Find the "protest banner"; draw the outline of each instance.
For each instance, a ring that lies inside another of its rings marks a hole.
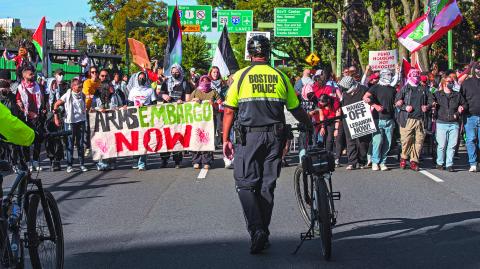
[[[346,118],[347,125],[352,139],[355,139],[376,132],[376,128],[369,105],[363,101],[360,101],[355,103],[341,107]]]
[[[397,50],[390,50],[386,51],[369,51],[369,64],[372,70],[372,71],[376,71],[384,69],[389,69],[394,70],[398,61],[398,55]]]
[[[214,129],[212,105],[207,102],[200,103],[190,102],[181,104],[161,104],[153,106],[131,107],[124,109],[101,112],[90,113],[91,133],[91,143],[93,155],[93,160],[105,159],[119,157],[179,151],[214,151]]]
[[[128,38],[129,47],[133,57],[133,62],[142,68],[151,69],[151,63],[148,56],[145,46],[143,43],[137,40],[132,38]]]

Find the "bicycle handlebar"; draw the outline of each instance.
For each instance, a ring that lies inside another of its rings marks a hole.
[[[340,116],[337,116],[333,118],[327,119],[317,123],[312,124],[315,126],[323,125],[327,126],[332,124],[333,123],[337,120],[340,120],[345,118],[344,114]],[[292,127],[291,130],[294,131],[309,132],[308,128],[303,124],[302,123],[298,123],[296,126],[298,127]]]

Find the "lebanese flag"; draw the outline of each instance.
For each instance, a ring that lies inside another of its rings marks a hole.
[[[428,5],[428,9],[426,13],[402,29],[397,33],[397,37],[403,46],[404,46],[411,52],[415,52],[422,48],[431,44],[442,37],[451,29],[462,21],[462,16],[457,4],[456,0],[429,0]]]
[[[47,18],[43,17],[38,27],[34,33],[32,37],[32,42],[34,45],[39,55],[40,59],[42,59],[43,61],[44,48],[46,36],[46,19]]]
[[[225,24],[216,49],[212,63],[212,66],[217,66],[219,69],[222,77],[227,77],[232,74],[239,70],[239,66],[234,54],[234,52],[232,48],[229,40],[228,33],[226,25]]]
[[[168,36],[167,45],[165,50],[164,61],[163,68],[164,66],[164,73],[166,76],[170,76],[170,69],[173,64],[177,64],[181,65],[182,57],[182,31],[179,14],[178,7],[179,6],[175,6],[174,12],[173,12],[168,30]]]

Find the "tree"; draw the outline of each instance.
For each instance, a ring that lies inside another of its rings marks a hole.
[[[99,30],[96,36],[95,41],[97,45],[113,45],[117,47],[117,53],[125,55],[126,42],[125,38],[126,20],[133,21],[144,21],[151,22],[166,21],[166,4],[162,2],[158,2],[154,0],[89,0],[88,2],[95,15],[94,20],[104,28]],[[136,28],[131,30],[129,36],[142,42],[148,47],[152,58],[162,58],[167,38],[166,27],[150,27],[146,28]]]
[[[206,41],[206,36],[199,34],[183,34],[182,47],[183,52],[182,59],[182,65],[187,69],[195,67],[199,73],[203,74],[207,73],[211,63],[209,52],[209,45]]]
[[[31,40],[32,38],[32,32],[26,29],[24,29],[20,27],[14,27],[12,30],[11,34],[5,40],[5,47],[10,48],[17,48],[22,41],[27,40]]]

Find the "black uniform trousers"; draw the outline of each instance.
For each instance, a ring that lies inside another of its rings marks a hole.
[[[268,228],[270,223],[274,202],[274,190],[276,186],[276,180],[280,175],[282,153],[285,141],[275,136],[273,132],[250,132],[246,134],[246,141],[245,145],[236,144],[235,148],[234,165],[234,177],[237,191],[244,213],[248,230],[251,236],[258,230],[262,230],[269,234]]]

